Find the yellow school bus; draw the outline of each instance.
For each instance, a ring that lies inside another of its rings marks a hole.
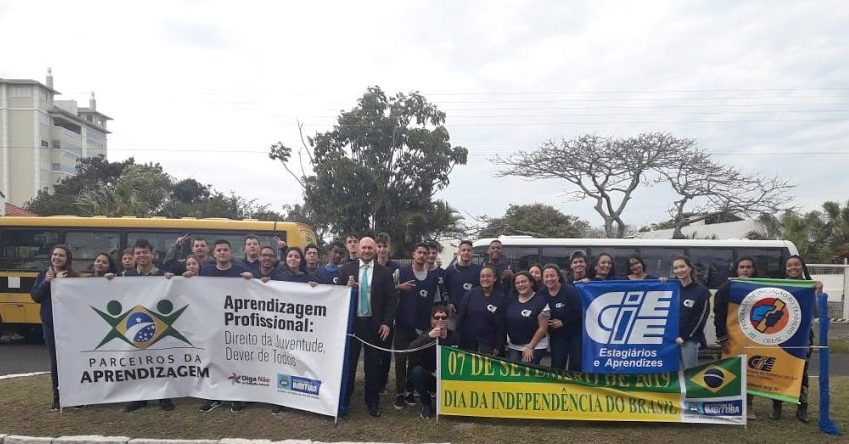
[[[107,252],[119,266],[122,249],[134,244],[138,239],[147,239],[155,246],[154,262],[161,261],[167,249],[174,246],[177,238],[188,234],[193,238],[205,238],[210,245],[217,239],[228,239],[232,244],[235,258],[239,258],[246,234],[255,234],[263,245],[275,245],[274,236],[287,242],[289,246],[303,247],[316,241],[315,233],[310,226],[298,223],[214,218],[189,218],[173,219],[165,218],[48,216],[44,217],[0,217],[0,324],[5,332],[27,330],[40,324],[39,307],[29,296],[38,272],[48,268],[53,244],[67,244],[73,253],[73,268],[79,272],[90,271],[95,257],[99,252]],[[190,253],[191,242],[186,242],[178,253],[179,258]]]

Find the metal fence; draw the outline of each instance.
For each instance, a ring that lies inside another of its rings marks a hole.
[[[849,319],[849,305],[847,302],[847,296],[849,296],[849,265],[829,264],[809,264],[808,268],[813,279],[823,282],[824,288],[824,292],[828,294],[828,312],[830,318]]]

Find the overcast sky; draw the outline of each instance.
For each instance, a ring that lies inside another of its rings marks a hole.
[[[154,2],[22,1],[0,1],[0,77],[43,80],[47,67],[52,67],[59,99],[76,99],[85,107],[91,90],[97,92],[98,110],[112,117],[107,155],[112,162],[132,156],[141,162],[156,161],[177,178],[193,177],[220,190],[279,207],[300,201],[300,190],[279,164],[267,158],[267,146],[279,140],[293,147],[298,143],[297,120],[304,122],[308,133],[329,130],[340,110],[351,108],[369,85],[380,85],[387,93],[419,91],[445,111],[452,143],[469,148],[469,164],[455,169],[448,189],[439,196],[466,214],[500,216],[510,203],[544,202],[601,226],[590,201],[574,202],[561,197],[566,182],[496,178],[488,158],[520,149],[533,149],[548,139],[572,138],[589,132],[622,138],[653,130],[693,139],[721,160],[764,175],[786,175],[796,181],[795,203],[810,211],[826,200],[847,201],[849,183],[849,5],[844,1],[738,2],[734,1],[548,2],[438,1],[416,2]],[[626,222],[637,226],[666,219],[673,195],[658,186],[638,191],[625,213]]]

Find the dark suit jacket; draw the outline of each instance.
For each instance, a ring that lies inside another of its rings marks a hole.
[[[397,292],[391,268],[378,264],[375,259],[372,263],[373,267],[372,280],[370,283],[371,297],[370,301],[372,317],[372,322],[376,330],[382,325],[386,325],[392,328],[393,324],[397,301]],[[359,283],[359,260],[343,264],[339,271],[339,285],[347,285],[349,276],[353,276],[355,281]],[[355,296],[354,309],[358,306],[358,291]]]

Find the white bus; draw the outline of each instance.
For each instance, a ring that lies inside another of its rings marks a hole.
[[[628,274],[627,263],[628,256],[635,253],[643,258],[647,266],[646,273],[658,277],[671,275],[671,264],[674,257],[681,255],[689,257],[696,269],[697,279],[713,292],[732,275],[734,262],[739,258],[750,257],[755,260],[759,277],[783,278],[782,264],[787,257],[799,253],[793,242],[781,240],[735,240],[621,239],[553,238],[535,238],[528,236],[502,236],[496,239],[503,244],[503,255],[514,271],[526,270],[533,264],[555,263],[565,272],[569,272],[569,257],[576,250],[584,250],[590,262],[601,253],[608,253],[614,257],[614,266],[616,274],[623,277]],[[475,240],[473,252],[480,262],[485,262],[489,245],[494,238]],[[714,345],[716,337],[712,313],[705,329],[708,345]]]
[[[544,238],[535,238],[527,236],[502,236],[496,239],[503,244],[503,255],[514,270],[526,270],[533,264],[555,263],[565,271],[569,272],[569,257],[576,250],[584,250],[590,261],[601,252],[613,255],[616,274],[622,276],[628,274],[627,265],[628,256],[635,253],[643,258],[647,266],[646,272],[655,276],[670,276],[672,258],[681,255],[689,257],[697,270],[697,279],[713,291],[731,276],[734,262],[741,257],[751,257],[755,260],[760,277],[770,277],[779,278],[783,276],[782,264],[787,257],[799,253],[792,242],[781,240],[722,240],[630,239]],[[485,238],[474,242],[474,253],[481,262],[485,262],[489,245],[495,238]]]

